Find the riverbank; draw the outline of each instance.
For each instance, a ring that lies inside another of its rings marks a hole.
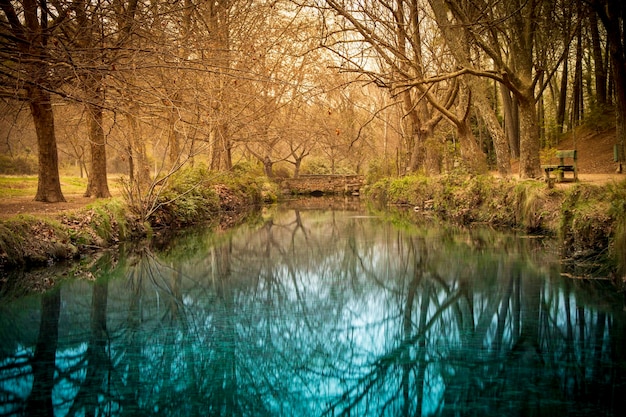
[[[402,207],[411,211],[415,217],[435,217],[443,221],[466,227],[481,224],[503,229],[516,229],[528,234],[556,236],[562,243],[562,257],[572,265],[608,265],[604,274],[620,287],[624,287],[626,256],[626,181],[562,183],[550,188],[544,181],[479,176],[446,175],[435,177],[412,176],[383,180],[367,187],[361,200],[383,207]],[[211,222],[219,227],[230,227],[265,201],[275,201],[277,194],[268,181],[257,176],[232,176],[202,180],[200,172],[182,176],[183,180],[174,183],[150,204],[159,209],[148,216],[121,197],[94,201],[80,208],[50,210],[40,213],[24,213],[0,219],[0,280],[6,281],[5,272],[13,269],[51,265],[68,260],[75,260],[86,254],[113,248],[123,243],[147,240],[156,233],[188,227],[195,224]],[[192,189],[188,186],[190,175],[198,186]],[[78,203],[70,200],[69,205]]]
[[[423,216],[430,216],[462,226],[483,224],[498,228],[519,230],[529,234],[554,236],[560,240],[563,259],[572,265],[604,265],[608,267],[602,272],[622,289],[626,283],[626,180],[607,182],[601,185],[583,182],[563,184],[551,187],[543,181],[481,176],[470,177],[457,175],[447,175],[436,177],[412,176],[395,179],[383,179],[365,190],[366,198],[381,206],[404,206]]]
[[[25,268],[49,267],[68,261],[75,261],[87,255],[115,248],[121,244],[149,241],[155,236],[199,224],[210,224],[216,227],[228,228],[240,221],[264,201],[272,201],[276,197],[265,179],[245,173],[232,173],[228,176],[212,174],[202,168],[195,168],[182,172],[165,186],[153,194],[140,199],[119,196],[108,199],[98,199],[82,205],[84,198],[57,204],[35,203],[21,205],[12,198],[13,209],[23,210],[18,214],[7,215],[8,209],[0,219],[0,292],[9,282],[9,272]],[[55,284],[49,279],[45,285],[27,285],[32,288],[44,290]],[[31,213],[26,207],[36,206],[44,211]]]

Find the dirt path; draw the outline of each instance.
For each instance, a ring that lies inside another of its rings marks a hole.
[[[81,195],[64,195],[67,201],[59,203],[46,203],[34,201],[32,196],[26,197],[20,197],[0,198],[0,221],[16,215],[23,214],[27,214],[41,216],[54,216],[83,208],[96,201],[96,199],[84,197]]]

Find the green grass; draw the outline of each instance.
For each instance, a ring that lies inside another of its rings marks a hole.
[[[0,178],[0,198],[4,198],[13,197],[35,195],[37,187],[37,176],[8,176],[2,175]]]
[[[0,198],[23,197],[35,196],[37,191],[38,177],[33,175],[33,176],[22,175],[18,176],[8,175],[0,175]],[[61,189],[64,194],[83,194],[87,186],[87,178],[82,178],[74,176],[61,176]],[[109,178],[109,188],[112,194],[117,195],[118,182],[113,178]]]

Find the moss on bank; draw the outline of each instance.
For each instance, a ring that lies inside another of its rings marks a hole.
[[[474,176],[448,175],[437,177],[411,176],[394,179],[383,179],[364,190],[365,198],[383,205],[400,205],[458,225],[485,224],[500,228],[512,228],[531,233],[551,234],[561,239],[564,257],[577,262],[609,264],[613,275],[622,285],[626,272],[626,181],[600,186],[578,183],[566,188],[549,188],[544,182],[494,178],[490,176]],[[100,200],[82,210],[51,219],[20,215],[0,223],[0,288],[3,280],[2,270],[27,266],[39,266],[74,258],[86,252],[113,247],[119,243],[139,240],[162,228],[173,229],[210,221],[217,221],[226,226],[234,224],[245,213],[262,202],[276,201],[278,189],[263,177],[239,169],[227,174],[209,173],[203,166],[192,169],[182,171],[151,197],[131,204],[128,199],[114,199]],[[148,204],[156,210],[145,210]]]
[[[532,180],[522,181],[485,176],[472,177],[453,175],[435,177],[411,176],[395,179],[384,179],[365,189],[366,198],[383,205],[405,205],[417,211],[422,211],[445,221],[461,225],[481,223],[497,227],[518,229],[527,232],[553,235],[561,239],[563,257],[579,262],[609,263],[614,277],[622,284],[625,277],[626,253],[626,181],[599,186],[578,183],[562,188],[550,188],[546,183]]]
[[[75,258],[84,253],[113,247],[122,242],[129,242],[148,237],[158,229],[177,228],[216,220],[225,225],[232,225],[252,208],[265,200],[273,200],[271,189],[263,178],[243,172],[224,174],[210,173],[202,166],[191,169],[182,170],[156,193],[141,200],[133,200],[117,198],[99,200],[81,210],[51,218],[43,218],[21,215],[0,222],[0,286],[2,286],[2,271],[26,266],[35,267]],[[144,210],[148,205],[157,209],[149,211]]]

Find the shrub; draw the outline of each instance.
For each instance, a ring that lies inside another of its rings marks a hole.
[[[378,158],[373,160],[369,163],[366,175],[366,184],[373,184],[382,179],[386,177],[397,176],[397,171],[395,165],[388,159]]]
[[[35,156],[22,156],[12,157],[5,155],[0,155],[0,174],[5,175],[35,175],[38,171],[38,164]]]
[[[321,159],[317,158],[311,158],[302,164],[301,170],[301,174],[308,175],[328,175],[332,173],[332,169],[326,162]]]

